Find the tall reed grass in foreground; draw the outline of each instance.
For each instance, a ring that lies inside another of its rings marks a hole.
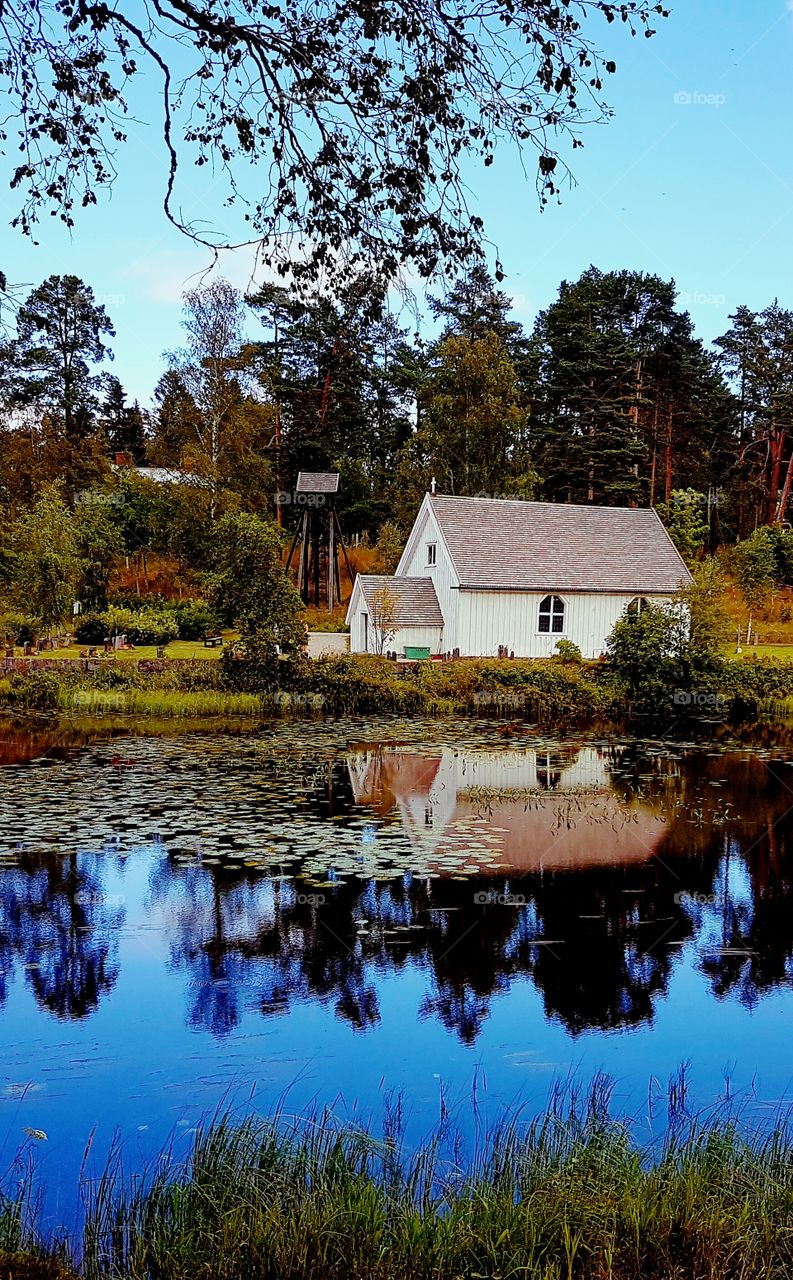
[[[785,1127],[768,1136],[743,1136],[732,1118],[692,1121],[673,1116],[664,1139],[650,1151],[637,1146],[627,1125],[609,1113],[607,1088],[598,1084],[586,1099],[555,1098],[546,1115],[525,1127],[515,1118],[488,1134],[465,1162],[453,1135],[439,1133],[418,1151],[409,1150],[397,1125],[387,1125],[383,1137],[339,1127],[321,1115],[301,1124],[254,1120],[237,1125],[220,1118],[198,1133],[188,1160],[180,1163],[171,1150],[143,1180],[125,1177],[118,1152],[100,1180],[87,1186],[87,1217],[79,1271],[88,1280],[405,1280],[731,1280],[781,1280],[793,1274],[793,1137]]]
[[[205,690],[191,691],[131,688],[122,690],[110,690],[88,689],[75,692],[67,690],[58,702],[62,708],[92,715],[116,712],[124,715],[166,717],[261,717],[265,710],[261,697],[255,694]]]

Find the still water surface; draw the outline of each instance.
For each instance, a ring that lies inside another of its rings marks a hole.
[[[0,728],[0,1142],[6,1162],[30,1127],[47,1132],[37,1152],[55,1218],[70,1204],[85,1144],[95,1125],[94,1156],[100,1159],[117,1128],[132,1166],[218,1105],[301,1111],[314,1102],[377,1122],[389,1091],[402,1092],[415,1137],[435,1124],[441,1107],[494,1114],[517,1099],[536,1110],[557,1078],[609,1071],[625,1108],[648,1110],[682,1062],[688,1062],[692,1102],[707,1104],[730,1088],[766,1115],[793,1099],[793,751],[573,737],[558,741],[515,727],[390,721],[270,726],[248,735],[124,736],[85,741],[76,733]]]

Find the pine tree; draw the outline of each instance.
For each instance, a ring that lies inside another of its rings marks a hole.
[[[575,284],[562,283],[557,301],[538,317],[532,340],[536,361],[533,427],[534,458],[544,480],[546,496],[555,500],[626,505],[668,500],[673,487],[710,482],[713,458],[722,455],[732,429],[730,399],[714,363],[694,335],[689,315],[675,310],[675,283],[634,271],[603,273],[591,266]]]
[[[739,532],[748,532],[756,523],[777,524],[786,518],[793,487],[793,312],[785,309],[776,301],[759,313],[740,306],[731,318],[733,326],[715,342],[721,353],[721,365],[732,381],[740,408],[738,444],[740,449],[735,485]]]
[[[266,338],[250,348],[260,384],[277,413],[277,463],[281,489],[290,492],[299,470],[323,470],[347,464],[368,490],[368,498],[356,494],[354,518],[374,531],[390,512],[387,497],[399,453],[410,433],[410,410],[419,373],[404,333],[393,317],[373,310],[365,281],[359,281],[332,299],[322,294],[301,295],[282,286],[268,285],[248,300],[265,327]],[[341,492],[342,509],[348,508],[351,495],[346,485]]]
[[[470,495],[505,496],[520,493],[531,496],[531,475],[527,453],[527,418],[513,364],[499,336],[491,329],[478,338],[450,334],[435,347],[433,365],[421,393],[422,423],[412,443],[411,454],[417,465],[415,479],[426,488],[430,475],[434,475],[443,491]]]
[[[92,430],[99,380],[92,368],[113,355],[104,343],[104,336],[113,336],[115,332],[103,306],[96,303],[92,289],[75,276],[50,276],[31,293],[17,313],[17,336],[14,348],[22,376],[26,401],[43,407],[61,423],[67,439],[73,443],[84,439]]]
[[[131,406],[127,404],[127,396],[119,379],[113,375],[105,375],[103,380],[104,396],[99,408],[99,419],[104,431],[110,456],[120,453],[128,454],[138,466],[146,460],[146,434],[143,414],[137,401]]]

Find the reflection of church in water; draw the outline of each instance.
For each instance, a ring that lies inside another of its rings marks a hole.
[[[369,748],[349,754],[347,762],[356,803],[372,807],[382,817],[396,812],[414,850],[424,862],[454,857],[468,844],[493,854],[489,862],[522,871],[569,869],[646,860],[653,855],[666,829],[665,822],[647,802],[628,803],[611,787],[610,758],[603,748],[588,746],[569,751],[536,749],[468,752],[450,747],[429,751]]]

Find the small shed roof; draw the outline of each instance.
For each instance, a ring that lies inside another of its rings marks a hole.
[[[367,607],[371,610],[374,606],[374,598],[377,592],[386,587],[395,599],[396,625],[402,627],[442,627],[444,622],[433,581],[425,577],[401,577],[378,575],[359,575],[355,582],[360,586]]]
[[[134,466],[115,464],[111,464],[111,469],[118,474],[133,473],[156,484],[183,485],[191,485],[199,487],[205,487],[209,484],[207,478],[194,473],[171,467],[151,466]]]
[[[434,495],[430,498],[431,506],[463,588],[496,590],[673,594],[692,577],[654,510],[650,508],[620,508]]]
[[[340,476],[338,472],[307,472],[301,471],[298,475],[295,491],[299,493],[313,493],[334,494],[338,492]]]

